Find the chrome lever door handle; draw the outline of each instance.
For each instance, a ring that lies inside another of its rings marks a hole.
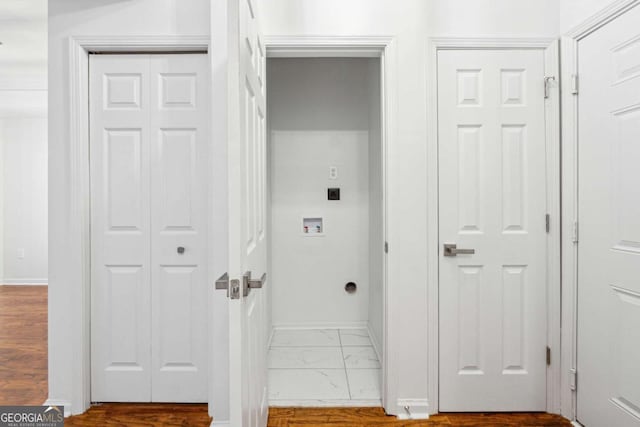
[[[475,253],[475,249],[459,249],[457,248],[457,244],[444,244],[444,256],[449,257],[454,257],[458,255],[459,254],[473,254]]]
[[[251,271],[247,271],[243,277],[243,296],[247,296],[251,289],[257,289],[262,288],[265,282],[267,277],[266,272],[262,275],[260,279],[251,279]]]
[[[215,289],[218,290],[228,290],[229,288],[229,280],[228,273],[226,272],[216,280],[215,285]]]

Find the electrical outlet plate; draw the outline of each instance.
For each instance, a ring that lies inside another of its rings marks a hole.
[[[334,180],[336,180],[338,177],[338,167],[336,166],[330,166],[329,169],[329,179]]]

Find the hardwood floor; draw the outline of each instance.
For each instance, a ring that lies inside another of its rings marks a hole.
[[[172,427],[176,426],[203,427],[208,427],[212,419],[208,416],[206,404],[140,404],[108,403],[93,406],[84,414],[65,419],[65,427],[114,426],[141,427],[159,427],[163,426]]]
[[[43,286],[0,286],[0,405],[40,405],[47,399],[47,288]],[[385,415],[381,408],[270,408],[269,427],[383,427],[388,426],[407,427],[456,426],[467,427],[476,426],[509,427],[513,426],[550,427],[570,426],[570,422],[556,415],[540,413],[496,414],[438,414],[425,421],[399,421]],[[84,414],[66,419],[65,426],[115,426],[138,427],[209,426],[210,422],[207,412],[207,405],[199,404],[102,404],[94,406]]]
[[[335,427],[339,426],[360,427],[384,427],[388,426],[401,427],[408,427],[463,426],[467,427],[476,426],[509,427],[514,426],[543,427],[566,427],[571,426],[568,420],[558,416],[544,413],[528,413],[488,414],[480,413],[466,414],[462,413],[450,414],[439,414],[431,416],[429,420],[399,421],[394,417],[386,416],[382,408],[270,408],[269,427]]]
[[[47,341],[48,337],[47,328],[47,286],[13,286],[5,285],[0,287],[0,405],[40,405],[46,400],[48,391],[47,372]]]
[[[540,413],[484,414],[480,413],[468,414],[440,414],[432,416],[429,420],[413,421],[399,421],[394,417],[386,416],[381,408],[271,408],[268,427],[440,427],[445,426],[474,427],[513,427],[517,426],[540,427],[571,427],[570,423],[561,417],[555,415]],[[84,427],[99,425],[104,426],[122,426],[139,427],[182,426],[205,427],[210,425],[206,405],[153,404],[102,404],[91,408],[86,414],[65,419],[65,426]]]

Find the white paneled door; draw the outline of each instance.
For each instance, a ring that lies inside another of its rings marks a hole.
[[[543,51],[538,50],[446,50],[438,52],[439,215],[439,246],[440,260],[439,307],[440,319],[439,394],[441,411],[542,411],[546,409],[546,253],[546,161]],[[446,251],[445,245],[457,246]]]
[[[208,56],[195,54],[159,55],[90,55],[91,270],[91,323],[92,401],[168,402],[207,402],[207,357],[207,218],[206,167],[208,135]]]
[[[229,65],[231,78],[229,82],[231,97],[229,101],[230,128],[228,141],[229,245],[228,285],[229,289],[229,329],[230,425],[240,427],[266,427],[268,415],[267,370],[267,351],[269,330],[266,286],[270,285],[266,279],[267,265],[266,180],[266,138],[265,128],[266,106],[265,99],[266,85],[265,72],[266,68],[265,51],[260,39],[257,15],[258,2],[254,0],[240,0],[232,2],[229,27],[237,30],[234,39],[237,44],[237,51],[230,55]]]
[[[579,41],[579,164],[578,320],[577,355],[577,419],[586,427],[599,426],[640,427],[640,280],[640,5],[636,7]]]

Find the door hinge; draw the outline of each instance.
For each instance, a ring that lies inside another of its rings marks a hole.
[[[547,346],[546,349],[546,362],[547,366],[550,366],[551,364],[551,350],[549,346]]]
[[[578,243],[579,239],[579,233],[578,222],[576,221],[575,220],[573,224],[572,235],[572,239],[573,243]]]
[[[384,252],[387,253],[388,253],[388,242],[385,241],[384,244]]]
[[[570,389],[574,391],[577,390],[577,372],[575,368],[573,368],[569,370],[569,383]]]
[[[578,95],[579,91],[579,79],[577,74],[573,74],[571,77],[571,93],[574,95]]]
[[[555,76],[548,76],[544,78],[544,97],[545,99],[549,98],[550,90],[550,85],[552,81],[555,81]]]
[[[545,217],[545,228],[547,233],[551,232],[550,231],[550,214],[546,214]]]

